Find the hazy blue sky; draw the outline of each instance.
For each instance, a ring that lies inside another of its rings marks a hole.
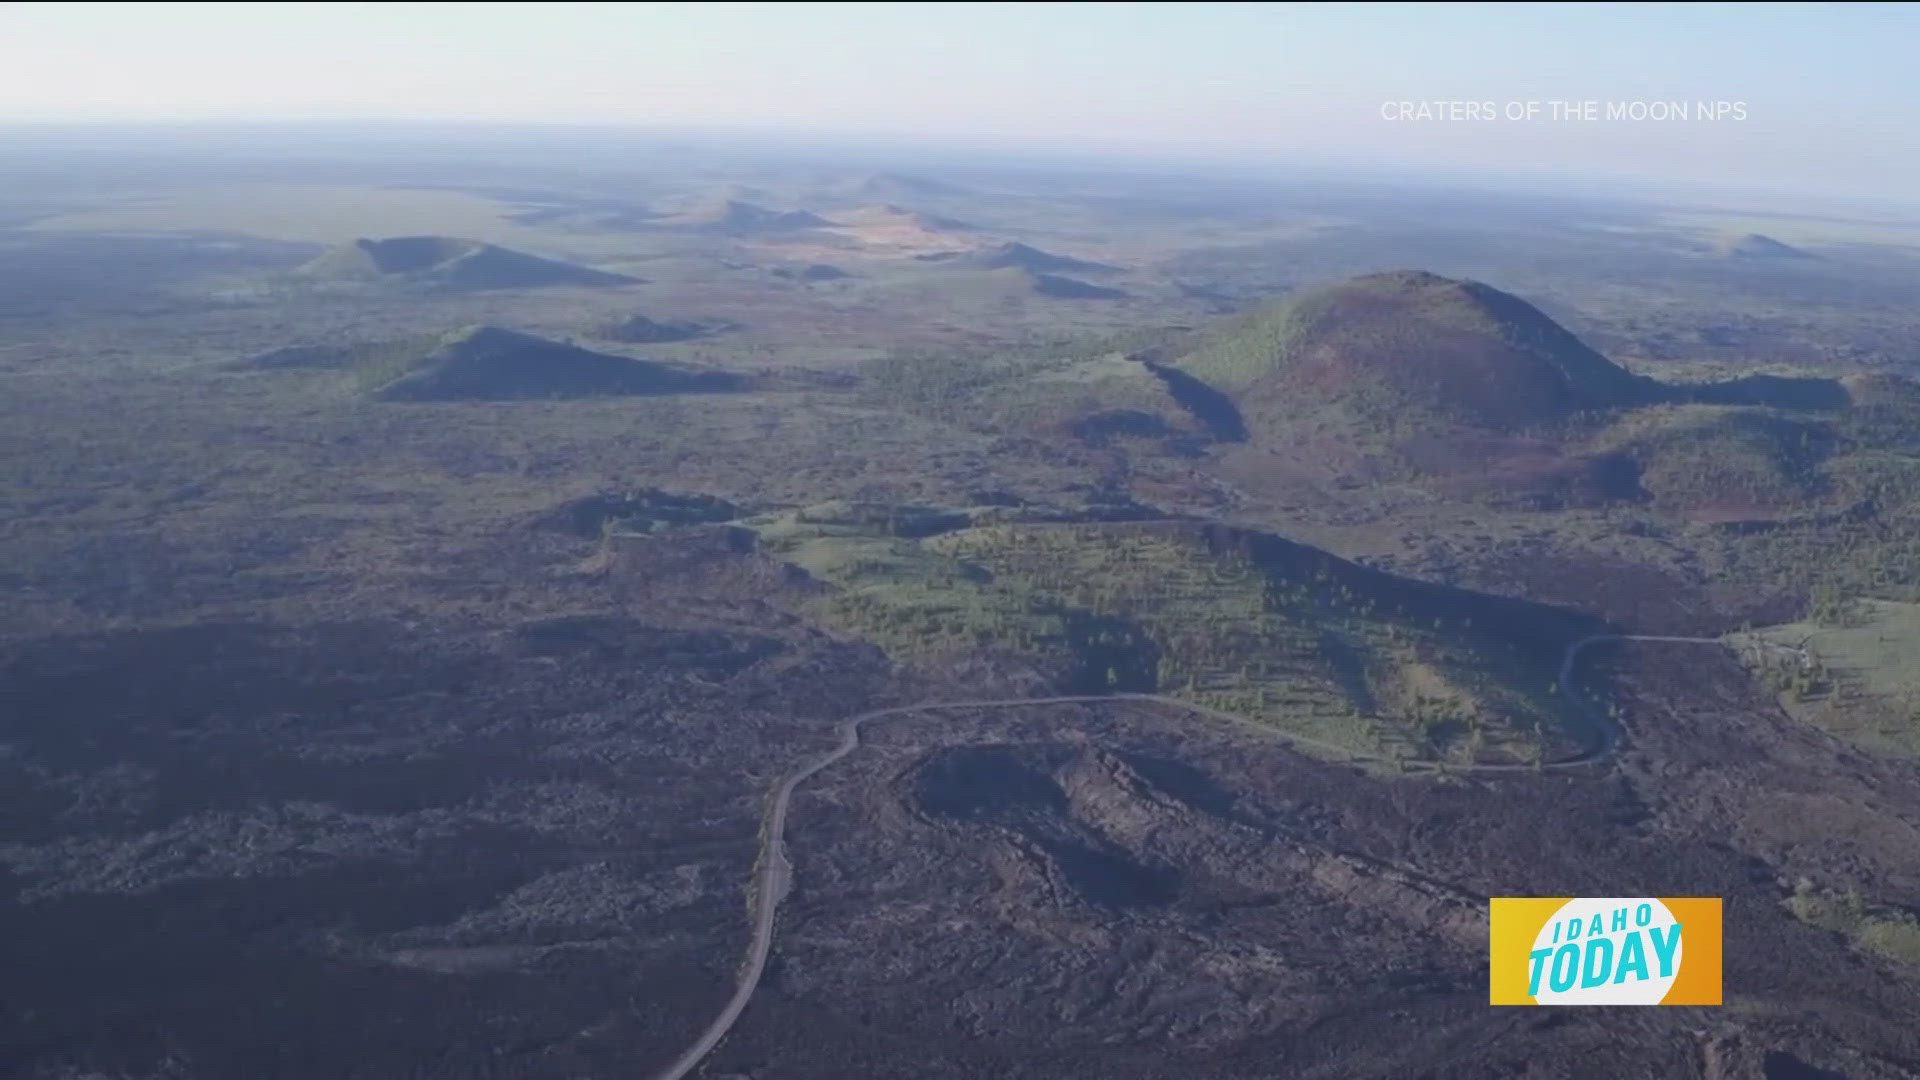
[[[1919,99],[1920,6],[1732,6],[852,5],[336,4],[174,5],[0,4],[0,120],[391,118],[802,127],[861,133],[973,137],[1293,161],[1626,175],[1894,193],[1920,190],[1920,144],[1909,104]],[[1696,121],[1385,120],[1382,104],[1403,99],[1511,102],[1677,100],[1744,101],[1747,120]]]

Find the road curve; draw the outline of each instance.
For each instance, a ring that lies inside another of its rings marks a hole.
[[[774,787],[764,823],[750,902],[754,920],[752,941],[735,993],[698,1040],[657,1076],[658,1080],[683,1080],[723,1038],[747,1006],[763,973],[770,952],[777,908],[790,889],[793,869],[785,854],[784,829],[792,794],[800,783],[852,753],[860,744],[860,729],[867,722],[910,713],[948,708],[984,708],[1108,701],[1133,695],[1068,695],[1036,698],[922,703],[872,710],[839,723],[840,742],[831,750],[807,761],[789,773]]]
[[[944,709],[975,709],[1123,701],[1155,702],[1213,718],[1243,723],[1244,718],[1186,701],[1155,694],[1111,693],[1105,694],[919,703],[872,710],[842,721],[837,728],[841,740],[833,749],[806,761],[788,773],[773,788],[764,823],[750,897],[754,923],[752,941],[733,996],[695,1043],[655,1076],[655,1080],[684,1080],[724,1038],[754,995],[771,951],[778,906],[791,889],[793,870],[785,852],[784,831],[792,795],[801,783],[859,749],[861,728],[872,721]],[[1595,644],[1625,641],[1722,645],[1719,638],[1600,634],[1578,640],[1567,647],[1558,670],[1558,690],[1595,720],[1602,734],[1595,746],[1573,757],[1546,763],[1539,768],[1560,770],[1586,766],[1612,757],[1624,739],[1618,724],[1575,694],[1572,685],[1573,669],[1580,653]],[[1277,732],[1285,741],[1334,753],[1350,761],[1377,762],[1381,760],[1307,737]],[[1455,773],[1468,774],[1532,771],[1531,765],[1457,766]]]
[[[1600,744],[1578,758],[1552,764],[1559,766],[1597,762],[1613,756],[1624,739],[1624,732],[1615,720],[1575,693],[1573,686],[1573,669],[1580,654],[1591,645],[1615,642],[1643,642],[1650,643],[1727,645],[1721,638],[1656,635],[1597,634],[1575,641],[1567,647],[1559,667],[1556,684],[1559,692],[1593,719],[1601,733]],[[1481,768],[1502,768],[1496,765]]]

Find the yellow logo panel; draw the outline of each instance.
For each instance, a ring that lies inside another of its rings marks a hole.
[[[1494,897],[1490,902],[1490,1000],[1492,1005],[1721,1005],[1722,900],[1717,897],[1573,898]]]

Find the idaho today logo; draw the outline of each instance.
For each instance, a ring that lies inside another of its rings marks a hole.
[[[1721,1005],[1721,898],[1715,897],[1620,898],[1542,898],[1496,897],[1490,901],[1490,1002],[1496,1005]]]

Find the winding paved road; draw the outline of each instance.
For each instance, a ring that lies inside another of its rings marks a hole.
[[[1624,738],[1624,732],[1614,720],[1574,692],[1572,681],[1573,669],[1580,653],[1592,645],[1615,642],[1645,642],[1649,643],[1726,645],[1724,639],[1680,636],[1599,634],[1570,643],[1563,655],[1557,677],[1557,686],[1561,694],[1585,712],[1596,724],[1601,733],[1600,744],[1576,758],[1550,764],[1546,767],[1564,767],[1595,762],[1613,756]],[[1500,769],[1504,766],[1481,766],[1479,770]]]
[[[755,993],[771,951],[778,907],[791,889],[793,870],[785,852],[784,831],[792,795],[801,783],[859,749],[861,728],[870,722],[918,712],[1122,701],[1151,702],[1241,724],[1244,718],[1190,702],[1154,694],[1114,693],[1110,694],[920,703],[868,711],[839,723],[840,744],[787,773],[773,789],[762,832],[750,903],[754,918],[752,942],[734,994],[699,1039],[656,1076],[656,1080],[684,1080],[730,1031]],[[1723,645],[1719,638],[1636,635],[1593,635],[1568,645],[1558,672],[1559,691],[1593,719],[1602,735],[1593,747],[1577,755],[1539,766],[1545,769],[1571,769],[1603,761],[1617,752],[1624,735],[1618,724],[1572,691],[1572,670],[1581,652],[1595,644],[1625,641]],[[1333,753],[1349,761],[1370,762],[1381,761],[1319,740],[1280,732],[1285,741]],[[1463,766],[1456,771],[1475,774],[1534,770],[1532,765]]]

